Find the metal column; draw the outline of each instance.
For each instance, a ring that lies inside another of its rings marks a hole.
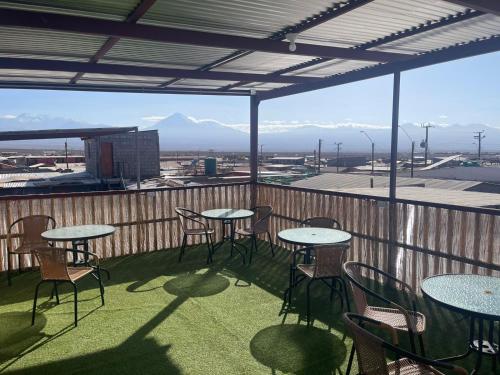
[[[253,208],[256,204],[257,198],[256,194],[257,190],[258,172],[258,109],[260,101],[253,93],[250,98],[250,171],[251,193],[251,205]]]
[[[139,132],[137,127],[135,130],[135,134],[136,162],[136,173],[137,185],[137,189],[140,190],[141,186],[141,177],[140,160],[140,156],[139,137]]]
[[[397,162],[398,146],[399,113],[400,83],[400,72],[394,72],[393,91],[392,116],[391,147],[390,183],[389,198],[389,267],[388,272],[393,275],[396,275],[397,267],[397,248],[396,244],[398,235],[397,227],[398,227],[396,196]]]

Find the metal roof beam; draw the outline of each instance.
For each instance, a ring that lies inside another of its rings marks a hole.
[[[304,83],[318,81],[318,78],[291,76],[285,76],[271,77],[265,74],[236,73],[230,72],[204,71],[162,68],[99,63],[98,64],[68,61],[39,59],[13,58],[0,58],[0,69],[14,69],[65,72],[74,72],[83,71],[90,73],[132,76],[161,77],[178,77],[191,79],[214,80],[231,81],[250,80],[254,82],[289,83]]]
[[[455,46],[417,56],[408,61],[384,64],[338,75],[323,79],[315,83],[290,86],[272,90],[258,94],[259,100],[266,100],[321,89],[378,77],[398,72],[410,70],[459,59],[494,52],[500,51],[500,37],[493,38],[470,43],[468,44]]]
[[[133,11],[129,14],[125,20],[126,23],[136,23],[154,4],[157,0],[142,0]],[[115,37],[109,37],[103,45],[99,49],[89,60],[90,63],[95,63],[103,57],[121,38]],[[71,84],[75,84],[84,74],[86,72],[78,72],[70,81]]]
[[[496,0],[444,0],[451,3],[484,12],[485,13],[490,13],[495,15],[500,16],[500,1]]]
[[[79,83],[75,85],[67,83],[60,84],[56,83],[33,83],[10,81],[0,81],[0,89],[18,89],[41,90],[76,91],[106,92],[127,93],[171,94],[200,95],[235,96],[250,96],[251,94],[250,90],[242,90],[220,91],[213,89],[179,88],[164,88],[152,87],[130,86],[105,85],[87,84],[83,84]]]
[[[27,27],[54,30],[58,31],[110,36],[160,42],[194,45],[241,50],[248,50],[291,55],[338,58],[356,60],[381,62],[398,61],[407,59],[409,55],[394,53],[371,51],[358,51],[353,49],[301,43],[296,43],[296,52],[291,52],[287,42],[230,35],[140,24],[134,24],[86,17],[8,9],[0,9],[0,25],[6,26]]]
[[[467,11],[454,14],[436,21],[431,21],[399,32],[393,33],[384,37],[365,43],[359,45],[353,48],[365,50],[376,47],[412,36],[457,23],[472,19],[485,14],[480,11],[475,11],[467,10]],[[269,73],[269,75],[280,75],[300,70],[333,60],[330,58],[317,58],[312,60]],[[226,90],[242,86],[246,82],[237,83],[225,86],[222,89]]]

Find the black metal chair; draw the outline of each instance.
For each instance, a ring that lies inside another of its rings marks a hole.
[[[36,257],[40,265],[40,271],[42,280],[36,285],[32,315],[32,326],[35,322],[35,315],[39,288],[41,284],[48,282],[53,284],[53,291],[55,291],[57,305],[59,303],[58,284],[66,282],[72,285],[74,292],[74,323],[77,327],[78,318],[77,309],[78,301],[78,294],[76,282],[87,275],[91,275],[95,277],[99,284],[101,300],[102,305],[104,305],[104,289],[100,272],[99,263],[99,259],[96,254],[88,252],[95,261],[95,265],[91,266],[75,267],[68,267],[67,254],[76,251],[82,253],[84,251],[52,247],[46,247],[42,248],[37,248],[32,251]]]
[[[251,240],[250,253],[249,264],[252,260],[253,250],[257,251],[257,237],[262,234],[266,234],[269,240],[271,252],[273,257],[275,255],[274,248],[270,232],[269,231],[269,221],[273,210],[271,206],[259,206],[252,208],[254,215],[252,218],[252,222],[249,227],[241,228],[236,228],[235,233],[241,236],[245,237],[249,237]],[[235,243],[237,246],[242,244]]]
[[[423,334],[426,329],[426,320],[425,315],[417,311],[416,299],[416,295],[412,288],[406,283],[383,271],[375,267],[358,262],[346,262],[343,266],[343,271],[350,284],[357,313],[368,318],[384,323],[384,327],[389,329],[395,345],[398,345],[398,339],[397,332],[407,332],[410,338],[411,350],[416,353],[414,336],[418,336],[421,353],[425,357],[425,352],[423,340]],[[407,293],[410,299],[411,309],[408,309],[386,298],[367,287],[369,280],[367,276],[372,272],[374,280],[384,280],[385,284],[394,286]],[[371,296],[385,304],[388,307],[368,305],[367,295]]]
[[[179,218],[183,232],[183,237],[178,260],[180,262],[185,251],[188,236],[201,236],[206,238],[208,250],[207,264],[212,262],[212,255],[214,251],[214,247],[212,239],[212,235],[214,234],[214,230],[210,228],[206,223],[202,221],[203,217],[199,213],[185,208],[177,207],[175,210],[179,217]]]
[[[380,328],[384,328],[384,323],[367,317],[351,313],[345,313],[343,318],[346,328],[352,337],[353,341],[353,345],[349,359],[346,375],[350,374],[355,351],[357,355],[358,367],[358,374],[383,375],[445,375],[435,368],[441,368],[446,370],[450,370],[458,374],[464,375],[468,374],[466,370],[452,364],[429,359],[417,355],[399,348],[390,344],[367,330],[365,326],[374,326]],[[397,356],[398,360],[388,363],[386,351],[390,351]]]
[[[26,255],[30,255],[35,248],[48,246],[49,242],[40,236],[43,232],[56,226],[56,222],[51,216],[43,215],[32,215],[17,219],[9,227],[7,233],[7,270],[8,286],[12,285],[11,266],[10,259],[11,255],[17,255],[18,259],[18,269],[21,273],[21,256]],[[19,246],[14,246],[14,237],[19,237]]]

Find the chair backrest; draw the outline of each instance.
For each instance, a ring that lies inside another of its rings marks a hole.
[[[18,226],[18,230],[21,235],[20,238],[20,242],[21,246],[31,247],[33,248],[37,246],[44,246],[48,245],[48,241],[41,237],[42,232],[55,227],[55,221],[52,217],[45,215],[31,215],[18,219],[11,224],[7,233],[11,234],[15,226]]]
[[[387,366],[385,350],[383,346],[384,341],[370,332],[362,328],[355,320],[358,319],[362,321],[362,317],[354,314],[344,313],[343,319],[348,332],[349,332],[352,337],[357,356],[358,364],[358,373],[366,375],[387,375],[389,374]]]
[[[316,246],[313,248],[315,257],[314,268],[314,277],[316,278],[340,276],[342,275],[342,265],[345,259],[349,245],[343,244],[337,244],[333,245],[328,245]]]
[[[342,230],[342,227],[340,223],[334,219],[326,217],[313,217],[303,220],[301,223],[302,226],[306,226],[317,227],[326,228],[337,229]]]
[[[254,231],[258,231],[260,232],[268,230],[269,226],[269,222],[273,209],[271,206],[257,206],[252,209],[254,215],[252,218],[252,227]]]
[[[202,218],[200,214],[194,211],[184,208],[180,207],[176,207],[175,210],[178,215],[183,231],[190,229],[203,227],[203,223],[198,219]]]
[[[364,265],[358,262],[347,262],[343,264],[343,270],[344,274],[348,280],[350,285],[356,309],[359,314],[364,314],[367,306],[367,300],[365,290],[362,286],[362,272]]]
[[[40,265],[40,269],[42,280],[70,280],[67,267],[67,252],[65,248],[47,247],[38,247],[31,251],[36,257]]]

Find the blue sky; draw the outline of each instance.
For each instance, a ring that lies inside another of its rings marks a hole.
[[[24,113],[69,118],[96,124],[123,125],[149,124],[155,118],[178,112],[198,118],[211,118],[229,124],[248,123],[248,98],[236,98],[200,96],[68,92],[19,90],[0,90],[0,116],[17,115]],[[500,52],[402,73],[400,123],[431,121],[437,123],[451,124],[458,123],[462,124],[477,123],[500,127]],[[392,76],[388,76],[370,80],[264,102],[261,106],[260,117],[262,121],[354,122],[381,125],[389,125],[391,116]]]

